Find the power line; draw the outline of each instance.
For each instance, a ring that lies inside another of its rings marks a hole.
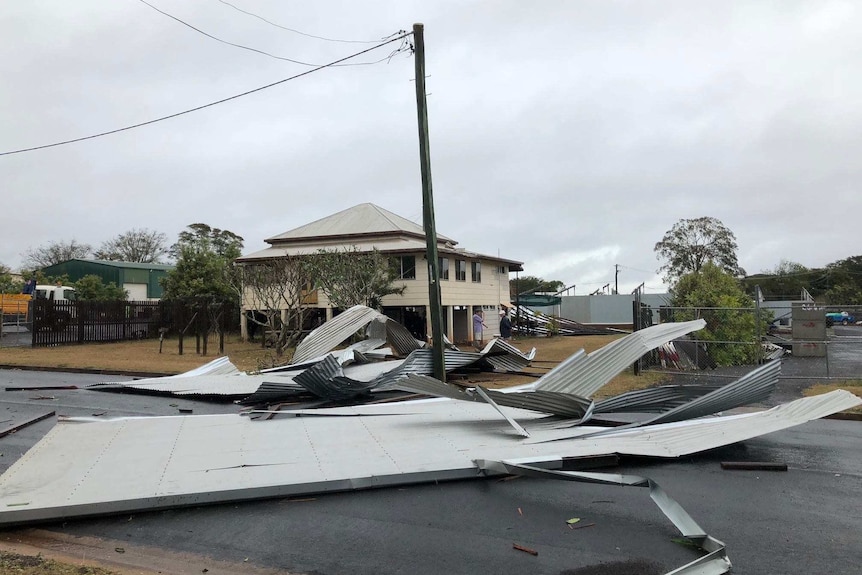
[[[402,35],[383,42],[377,45],[353,54],[284,79],[235,95],[190,109],[155,119],[113,130],[87,136],[44,145],[4,152],[0,152],[0,156],[8,155],[32,151],[64,145],[109,135],[152,124],[204,109],[249,95],[313,73],[372,51],[391,43],[403,40],[412,35],[412,32],[407,32]]]
[[[220,2],[240,12],[260,20],[275,27],[291,32],[307,37],[331,42],[346,43],[371,44],[385,40],[399,33],[406,32],[402,30],[390,36],[375,40],[356,40],[336,39],[310,34],[291,28],[283,26],[251,12],[242,9],[224,0],[217,0]]]
[[[221,39],[192,25],[177,17],[164,11],[144,0],[138,0],[142,3],[163,15],[215,41],[237,48],[249,51],[275,59],[289,62],[300,65],[311,67],[320,67],[321,65],[280,56],[262,50]],[[370,65],[378,63],[389,58],[384,58],[378,61],[346,64],[342,66],[347,66]],[[396,33],[387,38],[397,35]]]

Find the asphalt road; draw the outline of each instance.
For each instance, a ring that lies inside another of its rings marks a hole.
[[[592,574],[663,573],[696,557],[697,553],[670,540],[679,535],[650,499],[645,489],[601,486],[522,478],[506,481],[485,479],[326,495],[298,501],[284,499],[144,513],[50,524],[42,527],[67,536],[108,538],[130,546],[148,546],[214,559],[299,573],[336,574],[536,573],[582,575]],[[858,536],[862,531],[862,423],[830,420],[816,422],[695,457],[675,461],[628,459],[614,471],[641,474],[656,480],[711,534],[726,543],[736,573],[829,573],[833,575],[858,573],[862,552]],[[201,413],[236,412],[236,406],[157,397],[77,390],[5,391],[5,386],[78,385],[121,377],[0,370],[0,420],[27,417],[50,410],[66,415],[170,415],[182,408]],[[0,468],[2,472],[52,427],[50,418],[0,439]],[[724,460],[785,462],[788,472],[724,471],[718,463]],[[574,516],[594,526],[573,530],[565,522]],[[511,548],[513,542],[539,551],[537,557]],[[207,568],[207,560],[200,558],[199,571]]]

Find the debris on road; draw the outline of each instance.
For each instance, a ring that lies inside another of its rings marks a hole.
[[[529,554],[534,556],[538,556],[538,551],[523,546],[516,543],[513,543],[513,549],[515,549]]]

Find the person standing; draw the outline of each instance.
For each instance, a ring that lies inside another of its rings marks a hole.
[[[472,318],[473,322],[474,345],[480,348],[484,346],[483,337],[483,329],[487,327],[484,323],[483,313],[480,309],[475,311]]]
[[[25,294],[33,295],[35,291],[36,285],[36,280],[30,277],[23,286],[22,293]]]
[[[500,334],[502,339],[508,341],[511,337],[512,333],[512,329],[511,322],[506,314],[505,310],[500,310]]]

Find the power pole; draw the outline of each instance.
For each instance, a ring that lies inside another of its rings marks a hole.
[[[618,282],[619,268],[619,264],[615,264],[615,290],[614,294],[619,294],[618,287]]]
[[[413,25],[416,94],[420,151],[420,160],[423,200],[423,224],[426,240],[426,256],[429,274],[429,304],[431,316],[433,372],[436,379],[446,382],[443,335],[443,323],[437,245],[437,239],[432,189],[425,78],[424,24],[417,23]]]

